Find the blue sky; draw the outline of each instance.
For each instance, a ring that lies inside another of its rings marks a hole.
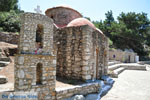
[[[45,10],[49,8],[54,7],[60,5],[67,5],[75,9],[80,12],[83,16],[90,17],[91,19],[92,20],[97,21],[106,19],[105,18],[105,13],[110,10],[114,11],[113,12],[113,15],[115,19],[116,19],[118,15],[122,12],[126,12],[124,13],[130,12],[134,12],[139,13],[144,12],[148,14],[148,18],[150,19],[150,0],[19,0],[19,4],[20,8],[26,12],[34,12],[34,8],[36,8],[38,4],[39,5],[41,10],[42,10],[42,13],[45,14]]]

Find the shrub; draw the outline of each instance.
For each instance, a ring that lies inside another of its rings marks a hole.
[[[11,32],[19,32],[20,30],[20,14],[18,14],[13,10],[9,11],[11,12],[0,12],[0,31]]]

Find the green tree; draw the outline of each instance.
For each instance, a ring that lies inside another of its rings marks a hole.
[[[108,11],[105,15],[106,15],[106,19],[103,21],[97,21],[93,22],[97,28],[98,28],[103,31],[103,33],[113,42],[110,42],[111,46],[109,47],[111,47],[124,50],[125,48],[134,50],[134,52],[138,53],[139,56],[140,54],[140,58],[144,56],[145,57],[149,55],[150,55],[150,21],[148,18],[146,13],[134,13],[136,12],[123,13],[123,12],[118,16],[117,21],[114,20],[112,11]]]
[[[113,12],[111,10],[109,11],[106,13],[105,12],[106,20],[105,18],[105,23],[107,26],[111,26],[111,23],[114,22]]]
[[[20,28],[20,15],[23,11],[18,8],[18,0],[0,0],[0,31],[13,32],[19,32]]]
[[[18,10],[18,4],[17,6],[18,0],[0,0],[0,11],[3,12],[9,12],[11,10]]]
[[[148,18],[146,13],[137,13],[137,14],[134,12],[130,12],[126,14],[122,12],[118,18],[119,24],[121,24],[121,22],[124,26],[123,30],[122,28],[120,33],[119,31],[117,35],[123,37],[123,39],[127,42],[124,42],[124,47],[133,49],[136,52],[141,56],[146,56],[147,54],[147,52],[145,52],[144,47],[145,43],[146,45],[150,45],[148,44],[150,43],[148,39],[150,38],[148,33],[150,28],[150,26],[149,28],[150,22]],[[118,43],[117,41],[116,45]]]
[[[19,32],[20,30],[20,14],[18,14],[13,10],[9,11],[11,12],[0,12],[0,31],[11,32]]]
[[[110,38],[112,41],[112,34],[111,36],[112,29],[113,28],[111,28],[113,23],[115,23],[114,17],[113,16],[113,12],[111,10],[109,11],[106,13],[105,12],[106,19],[104,21],[104,25],[101,24],[101,22],[99,28],[101,28],[102,27],[104,34]]]

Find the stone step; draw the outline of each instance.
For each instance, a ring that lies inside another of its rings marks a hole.
[[[113,71],[114,72],[109,75],[114,78],[118,78],[118,75],[126,69],[127,68],[121,67],[116,69]]]
[[[0,76],[0,84],[4,84],[8,82],[7,78],[4,76]]]
[[[119,74],[125,70],[125,68],[123,67],[121,67],[115,70],[114,71],[115,74]]]
[[[126,65],[123,67],[129,70],[139,70],[146,71],[147,69],[146,70],[146,65],[133,65],[130,64]]]
[[[118,64],[121,62],[119,61],[112,61],[108,62],[109,67],[110,66],[113,65]]]
[[[112,71],[122,66],[119,65],[121,64],[116,64],[114,65],[108,66],[108,70]]]
[[[10,63],[11,62],[0,61],[0,67],[4,67]]]
[[[0,61],[11,62],[11,59],[7,57],[8,58],[0,58]]]

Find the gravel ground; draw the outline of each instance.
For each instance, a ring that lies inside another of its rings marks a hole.
[[[112,88],[105,96],[100,99],[103,100],[150,100],[150,70],[146,71],[127,70],[125,70],[125,71],[121,73],[117,79],[113,79],[115,80],[115,82]]]
[[[14,57],[10,57],[12,61],[12,62],[1,70],[0,71],[0,75],[5,76],[7,77],[8,81],[6,84],[0,84],[0,91],[6,91],[10,90],[10,91],[14,90]]]

